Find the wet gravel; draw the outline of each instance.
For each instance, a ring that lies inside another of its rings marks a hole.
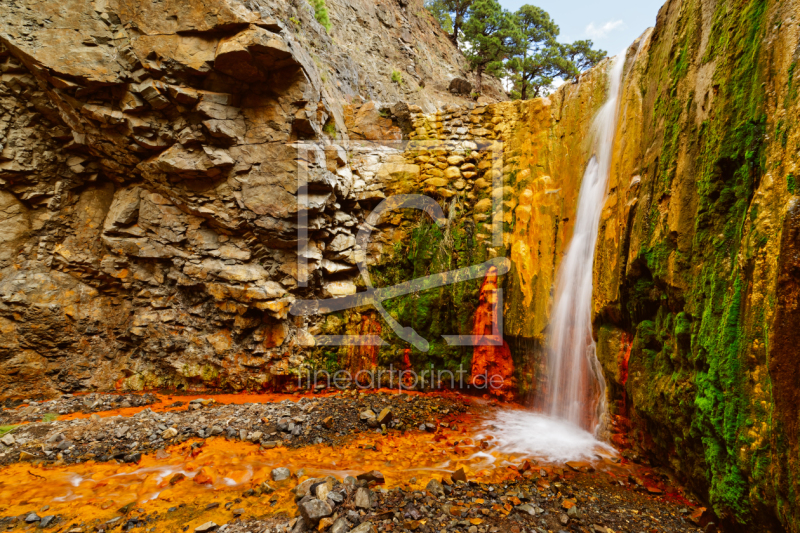
[[[665,533],[718,531],[712,523],[702,527],[692,517],[693,506],[680,501],[672,501],[643,489],[635,483],[614,480],[604,473],[573,472],[550,468],[538,469],[534,475],[510,482],[489,484],[447,479],[443,484],[434,480],[423,490],[409,490],[401,487],[385,490],[375,483],[348,478],[341,482],[330,477],[309,480],[297,487],[298,508],[323,509],[315,515],[302,511],[300,517],[293,519],[235,519],[219,529],[228,533],[263,533],[284,532],[301,533],[320,530],[335,532],[416,531],[423,533],[448,532],[481,533],[548,533],[552,532],[611,533]],[[314,490],[324,501],[311,495]]]
[[[35,422],[18,426],[0,438],[0,465],[23,460],[34,461],[74,463],[88,460],[138,462],[141,455],[189,439],[221,436],[228,439],[258,443],[267,448],[279,446],[298,447],[311,444],[334,443],[355,433],[411,429],[434,431],[443,417],[466,411],[465,404],[454,397],[386,393],[362,394],[350,391],[331,396],[312,398],[304,397],[295,402],[290,400],[269,404],[219,404],[212,397],[183,402],[178,399],[172,404],[177,410],[159,413],[146,408],[131,416],[99,416],[65,421]],[[15,413],[6,416],[20,419],[27,415]],[[105,406],[112,403],[112,398],[105,398]],[[153,398],[142,397],[151,403]]]
[[[0,426],[16,424],[24,422],[53,419],[59,416],[78,412],[87,414],[124,408],[137,407],[153,404],[159,401],[158,397],[153,394],[104,394],[93,393],[78,395],[66,394],[57,399],[40,401],[24,400],[17,402],[11,402],[0,410]]]

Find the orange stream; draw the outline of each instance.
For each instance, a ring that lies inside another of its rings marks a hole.
[[[223,524],[233,519],[233,509],[244,508],[243,518],[271,516],[281,512],[294,517],[297,510],[289,490],[307,476],[335,475],[339,479],[374,469],[384,473],[387,488],[402,485],[422,490],[432,477],[439,479],[462,466],[470,479],[485,482],[497,482],[520,474],[507,465],[520,463],[522,458],[505,456],[489,448],[483,450],[469,438],[478,421],[468,414],[458,417],[459,430],[441,428],[437,434],[414,431],[405,433],[393,432],[383,436],[371,432],[363,433],[338,446],[316,445],[295,449],[277,448],[262,451],[258,445],[226,440],[221,437],[208,439],[203,447],[193,451],[187,442],[144,456],[139,465],[89,462],[75,465],[35,466],[28,463],[16,463],[0,470],[0,516],[16,516],[33,511],[41,516],[59,514],[69,519],[68,525],[97,520],[103,522],[120,516],[119,509],[133,502],[130,518],[158,511],[160,519],[146,527],[156,527],[156,531],[174,531],[187,525],[193,528],[210,520]],[[270,470],[285,465],[295,474],[302,468],[302,475],[277,484],[270,481]],[[242,492],[268,480],[277,490],[272,494],[244,498]],[[217,401],[230,399],[239,403],[257,400],[255,395],[214,396]],[[178,472],[186,478],[171,487],[169,481]],[[164,405],[192,397],[165,397]],[[224,504],[241,496],[242,500],[226,510]],[[219,501],[220,507],[205,511],[206,506]],[[177,511],[162,514],[172,507],[178,507]]]
[[[385,474],[388,488],[405,484],[421,490],[433,476],[439,478],[463,465],[472,480],[497,481],[509,477],[512,471],[490,465],[485,458],[472,457],[477,449],[474,445],[453,445],[461,435],[448,430],[446,439],[419,432],[381,436],[370,434],[335,448],[319,445],[295,449],[260,450],[257,445],[212,438],[192,456],[190,444],[186,443],[169,448],[166,453],[145,455],[139,465],[123,465],[91,462],[75,465],[48,467],[35,467],[26,463],[17,463],[0,471],[0,503],[0,514],[6,516],[38,511],[46,505],[51,507],[40,515],[59,514],[85,521],[94,519],[109,520],[119,515],[118,509],[132,502],[147,513],[161,512],[185,502],[187,506],[159,521],[157,528],[167,531],[179,524],[194,527],[211,519],[220,524],[232,519],[232,512],[221,507],[205,512],[197,512],[213,502],[225,503],[241,496],[243,491],[269,480],[269,473],[274,467],[287,466],[294,473],[304,467],[306,476],[334,475],[339,478],[375,469]],[[295,478],[279,484],[273,484],[277,490],[273,495],[245,498],[230,509],[245,508],[245,516],[269,516],[281,511],[294,516],[295,507],[289,491],[299,480]],[[187,478],[171,487],[168,481],[179,472]],[[211,482],[199,485],[197,478]]]

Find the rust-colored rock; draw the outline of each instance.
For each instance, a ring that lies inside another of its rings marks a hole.
[[[514,394],[514,385],[513,381],[514,365],[508,345],[502,337],[502,333],[499,329],[499,313],[503,312],[498,307],[498,277],[496,268],[492,267],[486,275],[480,293],[480,300],[475,315],[473,330],[473,335],[480,336],[474,349],[471,372],[471,385],[497,396],[508,399]]]

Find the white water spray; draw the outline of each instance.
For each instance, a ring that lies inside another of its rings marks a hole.
[[[560,266],[550,327],[550,350],[548,354],[548,386],[537,401],[540,408],[553,417],[566,420],[589,431],[598,432],[605,410],[605,381],[596,356],[591,327],[592,286],[594,253],[598,235],[600,218],[607,192],[620,97],[620,89],[624,63],[624,54],[619,54],[612,62],[609,74],[608,98],[593,120],[592,129],[593,155],[586,168],[580,190],[573,236]]]

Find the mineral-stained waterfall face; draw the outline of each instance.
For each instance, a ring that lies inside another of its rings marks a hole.
[[[752,529],[800,531],[797,502],[798,478],[797,349],[800,332],[798,317],[797,218],[800,87],[798,4],[754,1],[746,3],[673,1],[662,7],[656,27],[628,50],[609,192],[602,215],[594,269],[594,330],[614,412],[630,415],[633,432],[627,440],[650,454],[653,461],[669,466],[705,498],[720,519]],[[547,336],[553,279],[571,232],[580,178],[591,154],[583,140],[603,96],[605,81],[598,68],[544,100],[497,104],[480,111],[482,132],[457,129],[469,115],[455,110],[415,119],[413,138],[452,139],[468,132],[505,142],[503,188],[490,190],[489,180],[467,179],[463,190],[453,181],[435,182],[437,167],[421,161],[420,191],[426,183],[458,193],[450,233],[456,246],[443,255],[434,244],[426,244],[438,265],[502,254],[512,259],[512,269],[505,277],[505,332],[513,351],[516,380],[522,395],[547,380],[538,361]],[[444,317],[451,329],[463,324],[462,315],[473,316],[474,306],[452,307],[460,298],[478,301],[478,284],[459,289],[449,289],[399,308],[407,316]],[[380,270],[389,275],[416,271],[409,255],[385,255]],[[503,223],[504,247],[494,247],[486,240],[494,223]],[[502,220],[492,218],[490,197],[502,196],[506,210]],[[444,351],[418,358],[459,362],[465,355]]]
[[[611,187],[601,226],[595,266],[595,322],[599,353],[616,399],[626,390],[635,430],[645,437],[654,453],[707,495],[715,511],[727,520],[749,523],[754,529],[773,527],[758,513],[769,508],[792,531],[798,531],[797,403],[797,332],[796,208],[799,144],[796,64],[800,56],[797,2],[671,2],[662,7],[655,30],[629,71],[621,113]],[[619,380],[620,339],[634,335],[626,383]]]

